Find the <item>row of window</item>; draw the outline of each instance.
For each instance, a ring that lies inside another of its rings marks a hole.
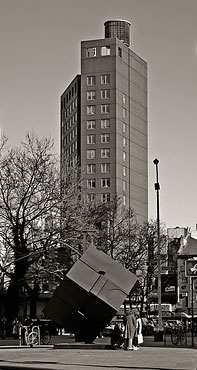
[[[110,112],[110,104],[102,104],[100,107],[100,113],[103,114],[109,114]],[[87,108],[87,115],[95,115],[96,113],[96,105],[88,105]],[[122,114],[123,118],[127,118],[127,112],[125,108],[122,108]]]
[[[101,202],[103,203],[110,202],[110,193],[103,193],[99,196],[101,196]],[[87,200],[88,202],[92,202],[95,201],[96,197],[96,194],[92,193],[88,194],[87,195]]]
[[[100,167],[101,173],[110,173],[110,163],[101,163]],[[96,164],[87,164],[87,174],[95,174],[96,172]],[[122,169],[123,176],[127,176],[127,167],[123,166]]]
[[[70,128],[73,126],[71,125],[74,125],[77,121],[77,111],[66,123],[65,125],[66,131]],[[62,124],[63,126],[63,121]]]
[[[108,178],[102,178],[101,181],[101,188],[109,188],[110,186],[110,179]],[[87,187],[88,189],[92,188],[96,188],[96,179],[88,179],[87,182]]]
[[[63,104],[63,108],[65,108],[66,104],[68,104],[69,100],[71,100],[73,97],[75,93],[76,95],[77,91],[77,84],[75,83],[76,84],[72,87],[71,88],[70,90],[63,99],[62,104]]]
[[[65,143],[66,145],[71,141],[77,136],[77,127],[75,127],[65,138]]]
[[[100,124],[101,129],[111,128],[110,127],[110,120],[108,119],[101,119]],[[96,120],[87,120],[87,130],[89,130],[96,129]]]
[[[103,143],[109,143],[110,141],[110,134],[106,133],[108,134],[101,134],[100,137],[100,142]],[[96,135],[94,134],[89,134],[91,135],[87,135],[87,144],[95,144],[96,142]]]
[[[91,134],[87,135],[87,144],[95,144],[96,142],[96,134]],[[99,141],[102,143],[109,143],[110,141],[110,134],[106,133],[107,134],[101,134],[100,137],[101,140]],[[127,139],[124,137],[122,138],[123,142],[122,140],[123,147],[126,147],[127,145]]]
[[[110,182],[110,178],[102,178],[100,179],[101,183],[101,188],[109,188],[111,184]],[[94,178],[92,179],[88,179],[87,182],[87,189],[91,189],[96,188],[96,179]],[[127,190],[127,184],[125,180],[123,180],[122,184],[124,192],[125,191]]]
[[[104,203],[110,202],[110,193],[103,193],[99,195],[101,196],[101,202]],[[87,200],[88,202],[92,202],[96,200],[96,194],[92,193],[88,194],[87,195]],[[127,198],[124,194],[122,198],[123,204],[124,205],[128,204],[127,203]]]
[[[105,129],[110,128],[110,119],[102,119],[100,120],[99,121],[99,122],[101,129]],[[87,120],[87,130],[91,130],[96,129],[96,120]],[[126,124],[124,121],[122,124],[123,133],[126,133]]]
[[[100,157],[103,158],[110,158],[110,148],[104,148],[100,150]],[[96,157],[96,149],[89,149],[91,150],[87,150],[87,159],[95,159]],[[122,155],[123,159],[123,161],[127,161],[127,153],[123,151]]]
[[[65,109],[64,116],[65,118],[69,116],[75,109],[76,107],[77,109],[77,97],[69,106],[66,110]]]
[[[104,74],[100,76],[100,79],[101,85],[109,84],[110,82],[110,74]],[[92,76],[87,76],[87,86],[91,86],[96,85],[96,76],[94,75],[90,75]]]
[[[73,152],[74,153],[76,150],[77,152],[77,141],[74,142],[70,145],[68,149],[66,149],[65,153],[67,157],[71,156]]]
[[[86,49],[86,56],[87,58],[99,56],[110,56],[111,54],[111,50],[110,46],[106,45],[108,46],[96,47],[90,47]],[[118,46],[117,52],[119,57],[122,57],[122,49],[119,47]]]
[[[110,104],[102,104],[100,108],[100,110],[101,114],[106,114],[110,113]],[[96,114],[96,105],[88,105],[87,108],[87,115],[92,115]]]
[[[110,89],[103,89],[100,91],[100,95],[101,99],[109,99],[110,97]],[[96,98],[96,90],[89,90],[91,91],[87,91],[87,100],[95,100]]]

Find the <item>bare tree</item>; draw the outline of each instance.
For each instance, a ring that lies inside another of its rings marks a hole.
[[[0,238],[5,248],[10,250],[14,260],[14,270],[10,275],[10,284],[8,290],[6,312],[7,318],[11,320],[17,313],[20,293],[26,288],[24,278],[27,273],[30,266],[39,256],[47,245],[51,245],[56,242],[56,236],[59,231],[59,227],[45,228],[46,219],[52,216],[55,217],[59,213],[60,195],[60,185],[58,163],[58,159],[53,153],[53,142],[49,139],[45,138],[39,139],[33,134],[28,134],[25,140],[20,147],[10,149],[4,141],[1,147],[0,168]]]

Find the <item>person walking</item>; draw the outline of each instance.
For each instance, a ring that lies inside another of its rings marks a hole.
[[[124,347],[125,350],[138,350],[139,348],[135,346],[133,342],[136,330],[137,322],[136,317],[134,313],[135,312],[130,309],[126,312],[125,323],[125,329],[124,338],[125,342],[123,343],[125,344]]]

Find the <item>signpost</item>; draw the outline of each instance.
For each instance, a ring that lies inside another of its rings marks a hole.
[[[194,347],[194,278],[197,278],[197,260],[195,259],[189,259],[185,261],[185,276],[190,278],[191,282],[191,290],[192,300],[191,304],[192,314],[192,347]]]

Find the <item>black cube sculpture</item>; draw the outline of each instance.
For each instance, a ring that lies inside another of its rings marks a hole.
[[[44,309],[45,314],[67,330],[75,334],[75,340],[91,343],[102,330],[111,320],[116,313],[134,285],[137,279],[136,275],[125,269],[124,267],[104,253],[91,246],[86,251],[78,261],[73,266],[69,271],[65,278],[56,290],[53,296]]]

